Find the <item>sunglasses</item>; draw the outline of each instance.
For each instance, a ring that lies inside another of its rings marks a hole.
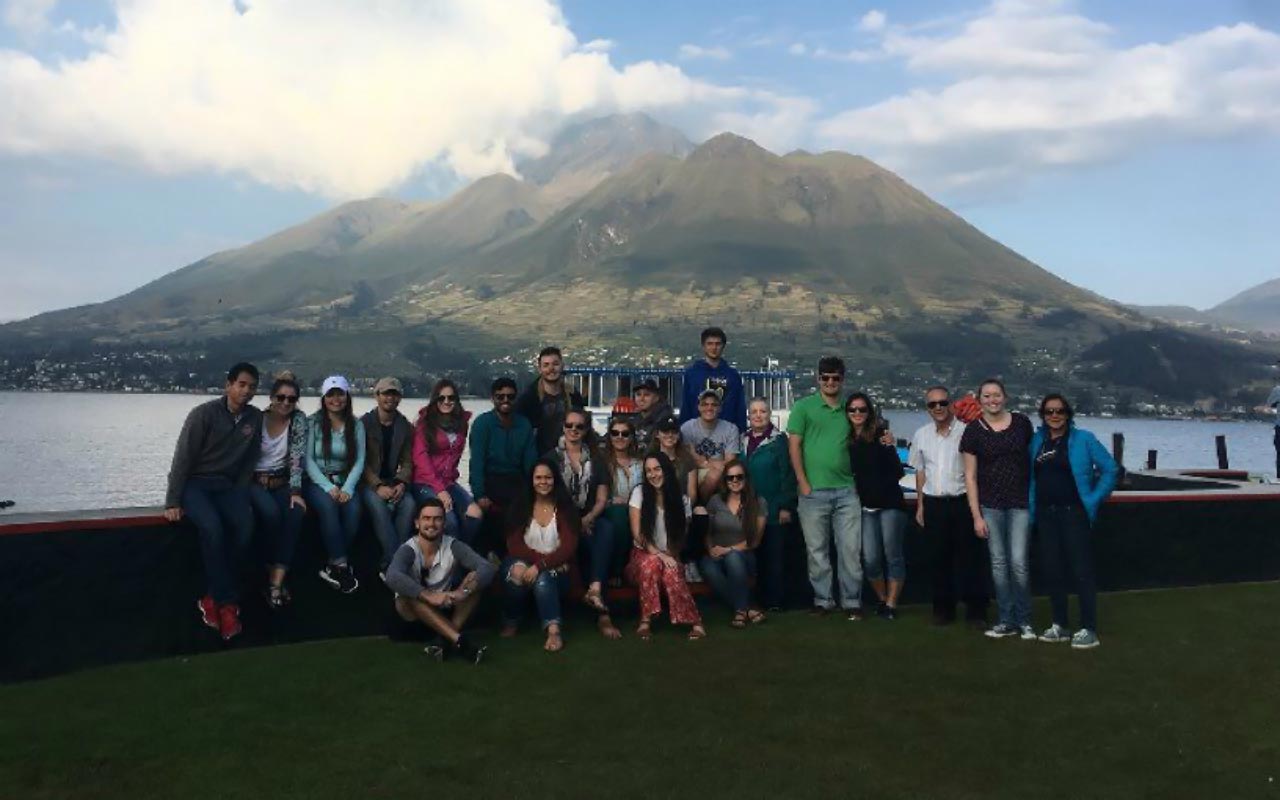
[[[583,423],[575,423],[567,422],[563,425],[565,430],[578,431],[584,431],[587,426]]]
[[[514,393],[501,392],[493,395],[494,399],[500,401],[513,401],[517,395]]]
[[[614,429],[609,431],[609,436],[616,438],[627,438],[631,436],[631,432],[627,430],[623,429]]]
[[[442,394],[435,397],[436,403],[455,403],[457,400],[457,396],[453,394]]]
[[[297,395],[283,394],[275,394],[273,397],[274,400],[281,403],[296,403],[299,399]]]
[[[1066,416],[1066,408],[1057,407],[1059,408],[1045,408],[1043,411],[1043,415],[1047,417],[1052,416]]]
[[[847,413],[852,414],[865,414],[869,412],[869,408],[865,406],[852,406],[846,409]]]
[[[818,380],[825,383],[832,382],[842,382],[844,375],[836,375],[824,374],[819,376]]]
[[[725,478],[726,482],[740,482],[745,481],[745,474],[739,473],[734,474],[726,474]]]
[[[938,400],[934,401],[928,401],[926,405],[928,409],[945,408],[950,405],[950,400]]]

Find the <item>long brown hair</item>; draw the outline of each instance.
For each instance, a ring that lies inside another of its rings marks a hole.
[[[437,381],[432,388],[429,403],[421,412],[419,418],[419,423],[422,427],[427,451],[435,454],[437,446],[437,434],[441,427],[440,423],[442,419],[450,419],[454,425],[454,431],[461,434],[465,430],[466,419],[459,391],[455,383],[449,379],[444,378]],[[447,388],[452,389],[455,395],[454,410],[448,414],[441,413],[436,399],[441,391]]]
[[[865,424],[859,433],[850,422],[850,436],[866,442],[875,442],[879,437],[882,426],[882,422],[875,406],[866,394],[859,391],[851,394],[845,401],[845,410],[847,418],[849,406],[856,400],[861,400],[867,407],[868,411]]]
[[[759,526],[760,506],[759,499],[752,485],[749,471],[741,460],[729,463],[722,472],[716,486],[716,492],[727,507],[730,494],[727,478],[728,471],[736,466],[743,470],[744,478],[741,494],[741,503],[737,514],[747,540],[753,547],[758,544],[764,530]]]
[[[618,465],[616,457],[616,452],[612,446],[612,436],[610,432],[616,426],[624,426],[630,431],[628,453],[633,459],[637,457],[635,435],[635,424],[628,418],[619,416],[611,417],[606,428],[606,435],[603,447],[603,459],[607,468],[606,475],[611,496],[616,489],[615,482],[615,476]],[[641,480],[643,481],[643,470]]]
[[[354,465],[357,455],[356,432],[355,428],[356,422],[352,407],[351,394],[345,391],[346,403],[341,414],[344,423],[343,434],[345,449],[345,466],[348,470]],[[329,411],[324,405],[322,397],[321,408],[319,412],[322,437],[322,449],[323,455],[326,460],[332,458],[332,423]]]

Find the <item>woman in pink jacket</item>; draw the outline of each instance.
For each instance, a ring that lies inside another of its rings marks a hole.
[[[445,533],[471,545],[475,544],[481,521],[482,512],[467,489],[458,483],[460,461],[467,442],[468,425],[472,414],[463,409],[456,385],[448,379],[442,379],[433,386],[430,403],[419,412],[413,439],[413,490],[419,503],[428,498],[438,498],[445,507],[446,515]]]

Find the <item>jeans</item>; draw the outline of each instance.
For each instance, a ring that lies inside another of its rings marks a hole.
[[[1276,471],[1277,479],[1280,480],[1280,426],[1275,427],[1273,442],[1276,453]]]
[[[873,580],[885,579],[898,582],[905,582],[906,568],[904,549],[904,537],[907,521],[907,512],[901,509],[882,509],[872,514],[864,510],[862,515],[863,537],[863,556],[868,577]]]
[[[756,556],[750,551],[735,550],[718,558],[705,554],[698,562],[700,571],[705,580],[711,585],[717,595],[735,612],[749,610],[749,580],[756,570]]]
[[[618,557],[626,555],[630,540],[629,532],[618,528],[606,515],[602,514],[595,520],[589,533],[584,531],[579,540],[579,546],[586,558],[586,583],[599,582],[603,585],[609,580]]]
[[[759,573],[758,592],[762,605],[768,608],[779,608],[783,607],[785,588],[785,561],[786,537],[791,529],[791,525],[774,524],[766,526],[759,546],[756,551]]]
[[[409,539],[413,532],[417,507],[412,492],[406,492],[394,506],[389,506],[388,502],[379,497],[373,488],[363,487],[358,492],[369,517],[374,532],[381,546],[383,555],[379,567],[385,572],[399,546]]]
[[[1042,564],[1052,607],[1052,622],[1069,629],[1068,609],[1069,570],[1079,597],[1081,627],[1097,632],[1097,591],[1092,549],[1092,531],[1088,517],[1083,507],[1076,506],[1050,506],[1037,508],[1037,553]]]
[[[502,562],[500,574],[503,579],[504,610],[503,610],[504,622],[509,625],[515,625],[523,618],[529,596],[532,592],[543,630],[553,624],[561,625],[561,600],[567,593],[569,586],[569,574],[567,570],[562,572],[540,571],[532,586],[513,584],[506,578],[513,566],[525,562],[509,557]]]
[[[264,544],[268,566],[287,569],[291,566],[305,514],[303,509],[291,505],[291,493],[288,485],[270,491],[257,483],[249,486],[249,498],[257,520],[258,531],[266,536]]]
[[[965,600],[967,617],[972,620],[985,620],[988,601],[986,574],[989,570],[985,542],[974,535],[972,519],[965,496],[951,497],[925,496],[921,499],[924,509],[924,533],[929,549],[933,572],[933,613],[941,620],[955,619],[958,592]]]
[[[454,483],[445,490],[452,500],[453,504],[452,510],[445,518],[445,534],[453,537],[474,548],[477,540],[482,521],[482,517],[471,517],[466,514],[467,509],[474,501],[472,495],[464,488]],[[424,500],[438,498],[438,493],[429,486],[422,484],[413,484],[413,493],[419,508]]]
[[[808,556],[808,571],[814,594],[814,605],[826,608],[834,607],[829,549],[833,538],[836,546],[840,602],[845,609],[852,610],[861,608],[862,569],[861,562],[861,505],[855,490],[851,486],[827,489],[814,489],[810,495],[800,495],[798,503],[799,516]]]
[[[193,477],[188,479],[182,493],[182,508],[187,517],[196,527],[210,595],[217,604],[234,604],[238,599],[237,583],[241,561],[251,539],[253,530],[253,516],[247,486],[234,485],[229,479],[218,477]]]
[[[349,547],[358,533],[360,521],[360,501],[354,496],[346,504],[340,504],[316,483],[307,482],[304,486],[304,495],[309,506],[317,515],[321,537],[324,543],[330,564],[346,564]]]
[[[1031,624],[1030,576],[1029,563],[1030,514],[1028,509],[998,509],[982,507],[981,511],[988,528],[991,567],[1000,623],[1022,627]]]

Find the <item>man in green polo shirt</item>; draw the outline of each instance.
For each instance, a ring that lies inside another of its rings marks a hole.
[[[808,571],[814,594],[813,613],[822,615],[834,608],[832,572],[828,553],[833,536],[836,544],[840,604],[850,621],[862,620],[861,589],[863,580],[861,562],[861,505],[854,484],[848,452],[849,425],[841,396],[846,367],[840,358],[828,355],[818,362],[818,392],[799,400],[793,407],[787,425],[790,457],[797,479],[799,495],[798,512],[808,555]]]

